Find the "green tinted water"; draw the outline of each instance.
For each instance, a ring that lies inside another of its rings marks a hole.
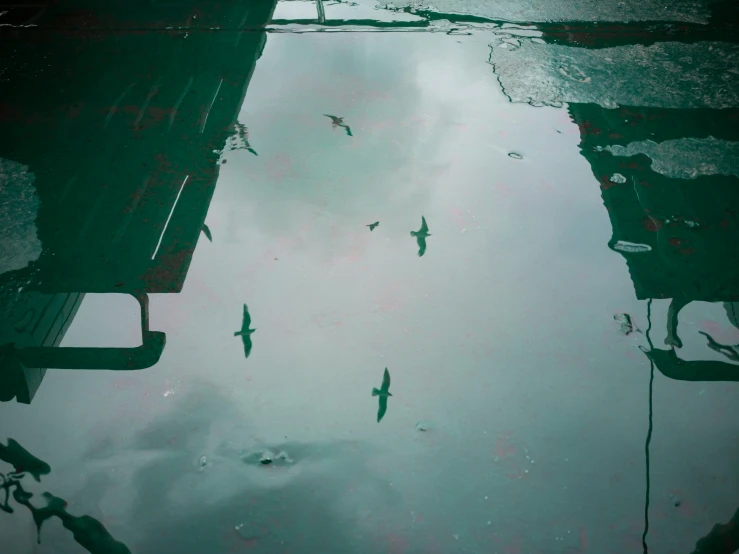
[[[725,3],[677,2],[668,17],[630,3],[631,15],[604,7],[571,15],[546,3],[562,17],[526,15],[536,2],[435,11],[379,10],[367,3],[247,2],[180,6],[92,6],[81,3],[31,19],[15,10],[0,34],[4,55],[0,92],[2,352],[1,465],[14,514],[0,514],[0,536],[8,553],[134,552],[519,553],[733,552],[737,532],[713,525],[738,518],[737,381],[739,377],[739,187],[735,154],[739,138],[735,36]],[[45,522],[37,545],[33,516]]]

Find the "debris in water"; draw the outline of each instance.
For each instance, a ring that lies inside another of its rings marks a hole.
[[[512,152],[508,153],[508,156],[514,159],[520,160],[523,159],[523,155],[517,152]]]
[[[617,314],[614,314],[613,319],[620,323],[620,327],[621,333],[627,336],[634,332],[641,333],[642,331],[634,324],[632,319],[630,315],[626,313],[621,313]]]
[[[417,422],[415,426],[416,430],[423,432],[429,431],[433,428],[431,423],[428,421],[423,420],[418,422]]]

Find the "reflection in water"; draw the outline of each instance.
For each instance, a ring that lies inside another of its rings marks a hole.
[[[0,182],[11,176],[14,180],[0,214],[37,214],[34,222],[12,217],[23,224],[20,232],[35,236],[15,258],[31,261],[0,268],[0,298],[0,401],[31,402],[48,368],[125,370],[147,368],[157,363],[165,343],[165,334],[148,331],[148,294],[181,292],[201,231],[211,241],[210,229],[204,224],[219,172],[218,161],[234,128],[236,146],[251,151],[245,126],[236,121],[255,66],[266,41],[265,26],[272,16],[276,0],[203,3],[194,0],[130,9],[130,3],[118,0],[74,13],[77,0],[69,0],[63,9],[48,10],[37,22],[33,33],[2,32],[3,48],[16,53],[13,63],[3,65],[3,99],[0,141]],[[133,295],[142,306],[143,345],[134,349],[93,348],[73,349],[59,346],[86,293],[123,293]],[[248,27],[251,31],[234,34],[181,31],[196,20],[205,29]],[[115,23],[116,31],[101,32],[90,29]]]
[[[642,536],[642,545],[644,554],[648,553],[647,537],[649,530],[649,510],[651,490],[650,452],[650,448],[653,431],[653,400],[654,378],[654,363],[650,361],[650,374],[648,390],[648,429],[645,444],[645,495],[644,518],[644,528]],[[648,326],[645,335],[651,350],[652,346],[651,332],[652,326],[651,314],[652,299],[649,299],[647,303],[647,314]]]
[[[739,112],[735,109],[703,109],[681,110],[624,106],[611,111],[589,104],[570,104],[571,117],[580,128],[580,147],[600,184],[601,193],[614,232],[609,247],[625,258],[637,298],[648,299],[648,349],[643,349],[650,362],[649,397],[649,428],[645,447],[647,484],[642,545],[646,554],[649,525],[650,465],[649,450],[652,435],[654,367],[667,378],[684,381],[739,381],[739,366],[735,348],[719,343],[705,332],[709,348],[725,356],[729,361],[704,360],[684,361],[676,351],[684,345],[677,331],[680,311],[692,301],[723,302],[730,320],[732,308],[739,299],[739,261],[735,246],[739,237],[739,181],[731,163],[726,163],[739,140]],[[730,554],[739,548],[736,527],[739,510],[729,525],[716,525],[709,535],[698,541],[694,554]],[[651,299],[671,299],[668,310],[665,342],[671,349],[654,348],[651,337]],[[675,143],[683,149],[693,145],[703,152],[707,148],[715,149],[709,155],[671,156]],[[689,160],[722,160],[697,168]],[[617,174],[624,178],[615,180],[609,177]]]
[[[251,322],[251,318],[246,304],[243,305],[242,325],[241,330],[234,333],[234,336],[240,336],[243,344],[245,358],[249,357],[252,347],[251,335],[257,330],[250,328]]]
[[[367,226],[371,232],[372,231],[379,225],[379,221],[376,222],[368,225]]]
[[[709,534],[697,541],[695,549],[690,554],[732,554],[739,550],[739,507],[737,509],[730,521],[725,524],[716,524]]]
[[[422,216],[422,223],[421,228],[417,231],[411,231],[410,233],[412,237],[416,237],[416,241],[419,247],[418,256],[420,257],[424,255],[427,247],[426,242],[426,238],[432,235],[428,231],[429,229],[426,222],[425,217]]]
[[[115,433],[84,456],[87,461],[94,456],[98,468],[132,461],[133,476],[126,482],[133,497],[128,524],[137,531],[142,552],[172,553],[245,551],[245,545],[260,553],[293,552],[319,552],[356,553],[356,514],[343,503],[349,488],[363,490],[367,510],[379,514],[401,503],[399,492],[374,467],[375,450],[360,442],[343,440],[262,440],[240,403],[234,401],[229,392],[206,381],[197,383],[188,394],[176,396],[170,409],[149,420],[131,437],[123,433]],[[202,472],[198,460],[207,454],[207,468]],[[100,485],[93,482],[85,492],[92,495]],[[242,542],[247,538],[255,542],[247,545]],[[230,429],[224,437],[224,422]],[[272,463],[260,463],[268,457]]]
[[[202,227],[202,231],[203,233],[210,242],[212,242],[212,235],[210,230],[208,226],[204,223]]]
[[[0,345],[0,367],[2,371],[0,382],[0,400],[6,401],[16,397],[20,401],[29,403],[44,377],[45,369],[38,368],[82,369],[137,370],[153,366],[160,358],[166,342],[166,334],[149,330],[149,300],[146,294],[133,295],[139,304],[142,345],[131,348],[105,347],[58,347],[62,333],[58,333],[50,344],[42,342],[40,346],[34,346],[34,335],[30,332],[26,336],[15,333],[16,341]],[[49,317],[53,318],[52,329],[66,329],[79,304],[78,296],[70,308],[68,300],[52,311]],[[55,307],[54,303],[61,295],[44,295],[40,298],[50,298],[37,322],[42,322],[49,306]],[[36,300],[41,296],[36,295],[26,296],[19,294],[21,301]],[[11,308],[10,315],[15,314],[23,302],[16,302]]]
[[[709,348],[723,355],[733,361],[739,362],[739,352],[737,349],[738,345],[725,345],[718,342],[710,335],[707,332],[702,331],[698,332],[707,338]]]
[[[380,389],[374,388],[372,390],[372,396],[378,396],[378,405],[377,422],[379,423],[386,413],[388,404],[388,398],[393,395],[389,392],[390,382],[390,375],[388,369],[385,368],[383,376],[383,381]]]
[[[146,495],[145,499],[152,502],[142,502],[140,506],[147,507],[150,511],[144,513],[149,516],[155,516],[151,508],[167,506],[163,503],[162,498],[166,498],[166,494],[156,494],[163,491],[159,487],[171,487],[172,475],[176,466],[168,464],[168,460],[155,459],[144,471],[139,474],[142,493],[142,498]],[[60,518],[66,528],[71,529],[75,532],[75,538],[81,544],[85,544],[85,529],[93,529],[95,520],[87,519],[87,527],[79,521],[83,518],[75,518],[66,513],[64,501],[51,495],[46,495],[49,505],[45,508],[36,508],[28,502],[29,496],[22,489],[14,488],[14,496],[18,501],[23,503],[33,512],[34,518],[42,521],[48,517],[56,516]],[[637,181],[635,175],[629,175],[630,179],[623,177],[622,173],[629,173],[623,169],[619,169],[620,172],[607,173],[603,175],[609,175],[607,184],[601,181],[604,185],[603,189],[607,191],[606,184],[608,188],[628,185],[632,185],[638,203],[641,207],[644,220],[648,220],[647,225],[652,225],[659,236],[661,229],[674,221],[679,222],[694,232],[707,227],[703,222],[697,226],[684,223],[690,221],[698,221],[680,216],[671,215],[662,219],[655,215],[650,203],[650,209],[644,208],[649,202],[644,202],[640,196],[645,191],[637,190]],[[318,490],[320,495],[318,500],[324,500],[326,493],[326,486],[317,487],[310,483],[306,487],[296,486],[275,491],[269,491],[269,494],[254,494],[250,491],[249,496],[251,500],[257,499],[258,508],[255,512],[261,511],[265,513],[271,511],[263,506],[270,506],[294,505],[288,500],[306,500],[313,500],[312,492]],[[204,521],[202,514],[207,509],[220,516],[226,515],[233,518],[233,513],[244,503],[244,499],[237,499],[233,502],[229,501],[218,505],[215,509],[211,506],[197,505],[190,515],[178,522],[184,531],[178,533],[178,526],[173,526],[170,530],[172,535],[176,536],[175,540],[186,543],[185,537],[191,537],[193,533],[192,529],[193,525],[182,525],[182,523],[191,523]],[[183,198],[187,199],[188,189],[180,188],[175,198],[159,238],[160,243],[165,236],[163,252],[167,253],[170,246],[166,239],[169,219],[173,214],[177,225],[169,229],[176,229],[183,233],[182,228],[186,228],[187,232],[191,235],[192,228],[196,230],[195,240],[190,237],[190,241],[197,240],[197,224],[202,223],[200,228],[207,238],[212,241],[209,228],[203,223],[205,213],[201,211],[191,219],[181,215],[178,222],[176,208],[180,198],[180,193],[184,194]],[[145,129],[148,110],[157,97],[162,94],[163,87],[161,78],[157,78],[151,87],[146,88],[146,94],[139,106],[134,105],[135,118],[132,127],[138,132],[143,132]],[[645,256],[663,256],[663,250],[658,243],[653,249],[654,242],[631,242],[627,240],[618,239],[611,245],[614,249],[620,251],[629,264],[631,254],[641,254]],[[285,449],[279,448],[269,449],[259,451],[257,459],[251,455],[241,459],[247,464],[254,463],[263,466],[288,465],[294,463]],[[674,306],[671,310],[670,323],[668,327],[668,339],[673,346],[680,347],[681,343],[677,333],[678,310],[689,301],[700,298],[693,293],[674,301]],[[650,406],[650,424],[646,447],[647,459],[647,502],[645,516],[645,530],[643,540],[644,550],[647,551],[646,536],[648,528],[648,517],[650,485],[649,478],[649,444],[652,434],[652,387],[654,380],[654,365],[653,363],[650,378],[649,400]],[[380,422],[386,413],[388,397],[393,395],[389,392],[390,378],[389,371],[385,368],[381,389],[373,389],[372,396],[378,396],[378,410],[377,421]],[[216,98],[221,90],[224,80],[222,76],[215,76],[216,87],[208,89],[208,85],[214,84],[208,80],[203,87],[207,90],[216,90],[213,95],[204,105],[208,108],[198,121],[201,133],[209,121],[208,117],[211,110],[218,106]],[[117,98],[108,112],[105,121],[106,128],[109,124],[115,124],[115,117],[126,112],[122,103],[125,96],[137,90],[134,84],[129,84]],[[251,335],[255,330],[250,328],[251,319],[246,305],[244,305],[242,326],[241,331],[234,333],[235,336],[241,336],[244,346],[245,357],[249,357],[252,346]],[[589,81],[591,77],[586,77],[579,68],[572,63],[560,63],[559,72],[570,80],[581,83]],[[422,218],[422,226],[420,230],[411,232],[411,236],[416,237],[419,248],[419,257],[424,255],[426,248],[426,239],[429,235],[425,218]],[[189,261],[188,255],[192,251],[183,250],[182,258],[169,258],[170,261],[182,275],[183,281]],[[650,360],[658,364],[655,359],[659,352],[653,348],[650,335],[651,329],[651,300],[654,296],[648,296],[648,313],[649,327],[647,331],[647,337],[650,347]],[[621,321],[622,329],[627,328],[626,335],[635,332],[640,332],[633,324],[628,314],[620,314],[624,316],[616,321]],[[151,193],[149,189],[149,177],[147,177],[142,185],[144,192],[129,206],[132,211],[137,209],[142,198]],[[715,342],[711,337],[706,334],[709,339],[709,346],[715,350],[732,359],[728,353],[730,348]],[[252,538],[258,536],[243,528],[252,524],[241,523],[234,527],[242,538]],[[180,419],[171,424],[177,429],[184,430],[190,439],[193,433],[193,427],[184,425]],[[351,129],[343,123],[343,118],[338,118],[334,116],[326,116],[332,118],[332,128],[339,126],[345,128],[347,135],[351,136]],[[118,228],[113,243],[125,236],[125,231],[129,226],[128,219],[123,226]],[[238,123],[236,127],[248,150],[255,155],[257,154],[248,146],[246,128],[239,130]],[[320,512],[327,504],[326,502],[304,502],[308,507],[313,506]],[[180,100],[169,115],[170,128],[171,127],[180,106]],[[149,269],[160,271],[172,270],[166,264],[160,265],[153,265]],[[152,536],[157,536],[159,541],[166,534],[152,526]],[[145,294],[139,290],[149,292],[162,292],[148,289],[139,289],[134,287],[126,292]],[[297,519],[291,527],[289,521],[286,526],[297,533],[301,519]],[[114,281],[114,286],[123,288],[130,287],[126,280]],[[200,468],[202,469],[208,465],[207,458],[203,455],[200,459]],[[99,526],[97,530],[97,535],[100,539],[106,536],[105,530]],[[194,79],[190,77],[184,89],[188,94]],[[106,552],[115,551],[115,542],[110,542]],[[92,205],[93,211],[100,208],[98,207],[106,203],[101,201]],[[209,199],[206,193],[198,199],[206,204]],[[19,320],[19,326],[27,327],[30,322],[23,320]],[[711,373],[706,368],[695,371],[705,375]],[[195,211],[192,206],[198,206],[194,201],[186,211]],[[350,551],[346,549],[340,550],[327,550],[324,543],[322,551]],[[368,225],[371,232],[380,222]],[[681,279],[680,272],[681,268],[677,268],[677,280]],[[613,156],[616,150],[604,149]],[[96,229],[96,224],[90,224],[87,229]],[[425,431],[428,427],[418,426],[418,430]],[[42,470],[44,466],[37,466],[37,474]],[[681,252],[681,254],[687,256],[694,252]],[[654,297],[665,298],[676,298],[673,296],[663,296]],[[637,152],[643,159],[645,152]],[[155,517],[149,517],[149,522],[155,521]],[[187,94],[183,93],[179,98],[186,98]],[[157,221],[162,221],[161,217],[153,217]],[[617,212],[620,206],[616,206],[612,209]],[[214,115],[210,113],[210,121],[213,121]],[[113,257],[118,256],[119,252],[113,252]],[[675,351],[673,350],[669,353],[676,357]],[[8,446],[4,448],[10,449],[12,445],[10,441]],[[326,532],[325,526],[321,526],[322,532]],[[277,548],[277,539],[275,539],[273,545]],[[289,453],[296,455],[291,447]],[[260,477],[269,471],[260,472]],[[86,222],[82,222],[82,229],[87,224]],[[652,185],[645,184],[644,188],[648,188]],[[319,10],[323,6],[319,0]],[[609,139],[617,139],[610,134]],[[16,498],[16,490],[21,490]],[[92,547],[84,546],[92,552]],[[184,178],[186,183],[190,174]],[[614,236],[618,235],[614,227]],[[117,276],[116,272],[111,272],[112,275]],[[124,552],[122,545],[119,551]],[[190,188],[192,180],[187,184]],[[164,161],[170,164],[170,159]],[[77,181],[69,180],[72,184]],[[515,44],[511,41],[506,44]],[[679,285],[675,290],[681,289]],[[627,152],[635,151],[626,149]],[[715,348],[710,344],[715,343]],[[76,175],[71,179],[77,179]],[[151,259],[157,259],[155,255]],[[92,545],[92,541],[86,543]],[[171,275],[165,278],[170,279]],[[305,519],[301,514],[300,518]],[[108,252],[103,249],[103,253]],[[257,518],[259,514],[254,514]],[[331,533],[326,533],[331,537]]]
[[[7,446],[0,444],[0,460],[14,467],[14,474],[19,474],[28,473],[33,476],[38,483],[42,475],[46,475],[50,473],[51,469],[47,463],[37,458],[27,451],[14,439],[10,438]]]
[[[26,507],[31,513],[37,529],[37,542],[41,543],[41,529],[44,522],[56,516],[65,528],[71,531],[76,542],[92,554],[131,554],[130,550],[122,543],[113,538],[100,521],[89,516],[74,516],[66,511],[67,501],[46,491],[42,495],[45,505],[38,507],[31,502],[34,494],[26,491],[21,482],[26,472],[31,474],[39,482],[40,476],[48,474],[51,470],[49,465],[34,456],[12,439],[9,439],[7,447],[0,444],[0,459],[14,467],[14,471],[10,473],[0,473],[0,487],[4,492],[4,502],[0,504],[0,508],[7,513],[15,513],[9,502],[10,492],[16,503]]]
[[[663,375],[672,379],[684,381],[730,381],[739,382],[739,365],[720,361],[708,360],[687,361],[678,357],[675,349],[668,350],[654,348],[644,352],[657,367]]]
[[[591,104],[572,104],[568,110],[581,132],[581,152],[590,163],[594,174],[601,184],[601,194],[613,228],[613,237],[608,245],[624,257],[638,298],[671,299],[667,317],[665,344],[678,349],[684,346],[678,332],[679,312],[692,301],[733,303],[739,300],[739,259],[735,246],[739,237],[739,180],[730,170],[720,175],[721,164],[714,164],[710,172],[689,172],[682,167],[683,159],[677,156],[663,161],[659,171],[655,171],[653,162],[643,151],[627,147],[646,138],[665,140],[712,137],[722,138],[710,143],[720,150],[712,155],[716,160],[732,151],[739,138],[739,110],[678,110],[636,107],[623,107],[616,110],[607,110]],[[680,361],[676,353],[653,350],[652,358],[660,370],[674,376],[688,377],[702,366]],[[711,362],[706,365],[706,380],[724,380],[729,374]],[[644,245],[640,250],[615,247],[623,243]],[[617,173],[625,178],[615,181],[609,177]],[[733,145],[725,152],[725,144]]]
[[[327,117],[331,119],[332,124],[332,128],[340,127],[344,128],[348,136],[353,136],[350,127],[343,122],[344,118],[331,115],[327,114],[323,114]]]
[[[642,542],[643,552],[648,552],[650,481],[650,445],[653,428],[653,392],[655,367],[667,378],[685,381],[739,381],[739,365],[734,348],[719,343],[705,332],[709,348],[724,355],[729,361],[704,360],[684,361],[676,353],[684,345],[678,334],[679,312],[692,301],[724,302],[729,319],[739,297],[739,258],[735,249],[739,236],[739,180],[729,163],[714,163],[698,171],[690,168],[692,156],[663,156],[657,165],[642,146],[648,140],[650,154],[671,150],[660,146],[667,141],[679,141],[680,146],[699,145],[702,151],[709,147],[718,149],[705,159],[721,160],[735,149],[739,136],[739,111],[703,109],[681,110],[625,106],[609,110],[593,104],[570,104],[570,115],[580,130],[580,148],[600,185],[601,195],[614,231],[608,246],[625,258],[637,298],[648,300],[646,337],[649,348],[642,348],[650,362],[649,395],[649,425],[645,447],[646,479],[645,521]],[[652,339],[652,299],[670,299],[664,342],[672,348],[668,350],[655,348]],[[695,552],[734,552],[736,546],[723,541],[726,533],[713,532],[700,541]],[[627,335],[634,324],[622,314],[622,328]],[[721,140],[700,141],[709,137]]]

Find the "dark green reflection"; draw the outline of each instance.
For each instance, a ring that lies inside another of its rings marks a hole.
[[[113,2],[91,6],[83,0],[73,0],[52,6],[26,31],[0,34],[3,51],[13,53],[2,61],[0,158],[25,169],[32,178],[10,201],[36,209],[35,228],[27,231],[39,239],[40,254],[15,261],[12,269],[0,274],[0,400],[31,401],[47,368],[126,370],[148,368],[157,362],[165,345],[165,334],[148,330],[148,293],[180,293],[201,231],[212,241],[210,231],[204,223],[219,172],[218,158],[229,136],[253,154],[245,127],[236,120],[252,74],[267,37],[263,29],[273,13],[276,0],[241,0],[205,3],[193,0],[175,3]],[[134,349],[58,347],[86,293],[128,293],[141,304],[143,343]],[[194,32],[182,30],[194,21],[208,28],[251,28],[251,32],[236,33]]]
[[[202,229],[203,234],[205,235],[207,239],[211,242],[213,241],[211,232],[209,228],[206,224],[203,224]]]
[[[739,549],[739,509],[738,507],[732,518],[725,524],[716,524],[709,534],[699,540],[691,554],[732,554]]]
[[[379,423],[383,418],[386,413],[388,405],[388,398],[393,395],[389,392],[390,382],[390,375],[388,369],[385,368],[383,376],[383,381],[380,389],[374,388],[372,390],[372,396],[378,396],[378,405],[377,422]]]
[[[9,501],[11,493],[14,501],[18,504],[26,507],[31,513],[37,528],[37,541],[41,543],[41,529],[44,522],[54,517],[58,518],[64,527],[72,532],[76,542],[92,554],[130,554],[130,550],[122,543],[113,538],[101,522],[87,515],[75,516],[66,511],[67,501],[46,491],[42,495],[44,505],[38,506],[32,501],[34,494],[24,488],[22,481],[26,474],[32,475],[39,482],[40,476],[50,473],[51,469],[49,465],[26,450],[13,439],[8,439],[8,446],[0,445],[0,460],[12,466],[14,470],[8,473],[0,472],[0,488],[4,493],[4,500],[0,507],[2,511],[11,514],[15,512]]]
[[[251,324],[251,318],[246,304],[243,305],[242,321],[242,325],[240,330],[234,333],[234,336],[240,336],[243,344],[245,358],[249,357],[252,347],[251,335],[257,330],[250,328]]]
[[[624,257],[638,299],[670,299],[665,342],[672,350],[651,348],[648,355],[663,374],[673,379],[703,381],[739,381],[739,365],[729,363],[737,360],[730,345],[720,345],[707,334],[708,346],[726,356],[729,361],[682,361],[676,352],[683,345],[678,332],[678,314],[690,301],[723,302],[730,321],[736,326],[737,320],[730,315],[737,310],[739,296],[739,178],[729,170],[714,165],[682,167],[681,153],[698,158],[714,149],[720,154],[739,140],[739,110],[692,109],[688,110],[629,107],[608,110],[592,104],[570,104],[569,111],[581,134],[580,149],[600,183],[601,194],[614,231],[608,246]]]
[[[425,254],[427,246],[426,239],[430,236],[429,229],[425,219],[422,215],[422,223],[420,229],[417,231],[411,231],[410,234],[411,236],[416,238],[416,241],[419,248],[418,252],[418,256],[421,257]]]

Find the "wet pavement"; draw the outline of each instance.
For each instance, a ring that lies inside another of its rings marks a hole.
[[[0,551],[11,553],[502,553],[730,553],[739,549],[739,37],[736,3],[705,0],[604,2],[523,0],[381,4],[371,1],[65,2],[0,8],[0,510]]]

